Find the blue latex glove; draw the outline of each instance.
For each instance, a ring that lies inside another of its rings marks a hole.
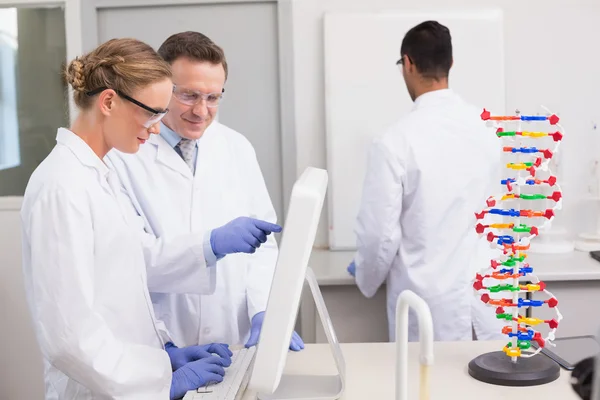
[[[259,338],[262,327],[265,311],[257,313],[253,318],[252,317],[250,336],[245,346],[247,348],[254,346],[258,343]],[[290,344],[289,349],[293,351],[298,351],[303,350],[305,346],[303,341],[299,335],[294,330],[291,340]]]
[[[223,377],[225,373],[223,366],[223,358],[215,356],[204,358],[185,364],[173,373],[170,391],[170,400],[180,399],[185,395],[187,391],[195,390],[210,383],[218,383],[223,381]]]
[[[183,348],[179,348],[172,343],[170,342],[165,344],[165,348],[170,358],[173,371],[190,362],[205,358],[211,357],[214,353],[223,359],[223,366],[227,367],[231,365],[231,359],[232,353],[227,344],[213,343],[206,345],[189,346]]]
[[[353,260],[347,268],[348,273],[354,277],[356,276],[356,266],[354,261]]]
[[[214,254],[219,258],[231,253],[254,253],[261,244],[267,242],[267,236],[273,232],[281,232],[282,228],[281,226],[257,219],[246,217],[240,217],[233,220],[221,227],[215,229],[211,232],[210,243]]]

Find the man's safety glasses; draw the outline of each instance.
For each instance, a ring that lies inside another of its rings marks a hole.
[[[199,91],[189,89],[175,85],[173,91],[173,96],[179,101],[183,104],[193,106],[199,103],[203,100],[206,102],[206,106],[210,108],[214,108],[219,106],[221,100],[222,100],[225,89],[222,89],[221,93],[215,93],[205,94]]]
[[[404,65],[404,63],[403,54],[400,59],[396,62],[396,65],[401,69],[402,69],[402,65]],[[407,54],[407,59],[412,63],[413,63],[412,59]]]
[[[149,128],[162,120],[163,117],[168,113],[169,109],[162,110],[158,110],[148,106],[141,102],[125,94],[119,90],[114,90],[118,95],[128,101],[136,105],[152,114],[148,119],[143,125],[145,128]],[[109,89],[106,87],[102,87],[86,93],[87,96],[93,96],[103,91]]]

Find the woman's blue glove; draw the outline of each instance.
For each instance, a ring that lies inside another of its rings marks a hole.
[[[253,318],[252,317],[250,336],[245,346],[247,348],[254,346],[258,343],[258,341],[262,327],[265,311],[257,313]],[[305,346],[303,341],[299,335],[294,330],[291,340],[290,344],[289,349],[293,351],[298,351],[303,350]]]
[[[254,253],[261,244],[267,242],[267,236],[274,232],[281,232],[282,228],[281,226],[264,221],[247,217],[240,217],[233,220],[221,227],[212,230],[210,237],[210,242],[213,252],[218,259],[228,254],[237,253]]]
[[[187,391],[194,390],[212,383],[217,383],[222,382],[225,371],[223,367],[223,358],[214,356],[200,359],[186,364],[177,369],[173,374],[170,391],[170,400],[180,399],[185,395]]]
[[[173,371],[175,371],[186,364],[190,362],[210,357],[215,354],[222,358],[222,366],[227,367],[231,365],[231,359],[232,353],[227,344],[213,343],[206,345],[188,346],[190,347],[179,348],[172,343],[170,342],[165,344],[165,348],[170,358]]]

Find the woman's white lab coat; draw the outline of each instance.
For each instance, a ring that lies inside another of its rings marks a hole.
[[[198,142],[198,151],[195,175],[170,145],[159,135],[153,136],[134,156],[113,151],[107,157],[118,174],[131,202],[144,221],[146,231],[154,238],[169,240],[191,234],[197,235],[201,245],[206,231],[219,227],[240,216],[249,216],[275,223],[276,216],[252,146],[241,134],[217,122],[213,122]],[[176,273],[176,263],[159,265],[148,269],[151,295],[158,318],[164,321],[177,346],[183,346],[213,342],[223,342],[242,345],[249,334],[251,317],[258,312],[265,311],[278,252],[275,238],[271,236],[254,254],[230,254],[206,269],[212,272],[214,294],[206,295],[206,285],[193,276]],[[150,241],[145,244],[148,252],[154,246]],[[162,271],[157,277],[153,271]]]
[[[147,287],[144,257],[138,234],[131,229],[130,220],[118,205],[115,193],[119,190],[118,179],[80,138],[67,129],[58,129],[56,147],[34,172],[27,187],[21,212],[23,237],[23,266],[27,299],[32,314],[36,335],[44,357],[46,389],[46,399],[168,399],[172,374],[169,358],[162,344],[169,339],[163,324],[156,323]]]
[[[371,147],[356,230],[358,250],[355,259],[357,285],[365,296],[372,297],[382,283],[387,281],[387,306],[390,340],[395,337],[395,307],[398,296],[404,290],[411,290],[425,299],[431,309],[436,340],[470,340],[472,336],[472,308],[476,319],[483,318],[486,323],[474,323],[479,337],[486,338],[486,330],[492,335],[499,326],[493,309],[479,306],[470,282],[477,271],[487,266],[493,253],[485,243],[478,240],[474,227],[474,213],[485,207],[485,200],[500,183],[496,178],[500,169],[500,143],[493,130],[486,128],[480,117],[481,110],[468,105],[450,89],[428,92],[417,98],[412,112],[375,139]],[[418,340],[416,321],[411,311],[409,319],[409,340]]]

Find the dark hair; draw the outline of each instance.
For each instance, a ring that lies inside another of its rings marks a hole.
[[[71,61],[65,70],[66,81],[73,87],[75,104],[81,109],[87,109],[92,103],[93,99],[85,94],[102,87],[114,89],[132,96],[135,90],[167,78],[171,78],[171,70],[169,65],[147,44],[135,39],[126,38],[109,40],[90,52]]]
[[[402,56],[407,55],[412,63],[416,66],[417,70],[426,78],[435,79],[447,78],[452,64],[452,48],[451,37],[449,29],[435,21],[426,21],[409,30],[406,34],[402,42],[400,53]]]
[[[171,35],[158,49],[158,54],[167,62],[171,64],[180,57],[185,57],[193,61],[206,62],[214,65],[221,64],[224,69],[226,80],[228,75],[228,68],[224,52],[221,47],[217,45],[208,37],[198,32],[188,31]]]

